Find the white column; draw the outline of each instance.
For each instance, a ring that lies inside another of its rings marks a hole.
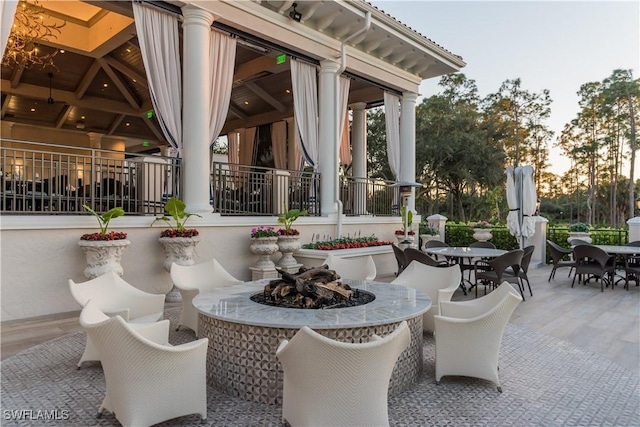
[[[337,103],[337,97],[338,79],[337,72],[339,68],[339,63],[332,60],[324,60],[320,62],[321,67],[319,75],[319,157],[318,170],[321,174],[320,183],[320,209],[323,216],[337,213],[336,205],[338,181],[338,142]]]
[[[354,215],[365,215],[368,213],[366,207],[366,188],[367,166],[366,158],[367,144],[367,125],[366,118],[367,114],[365,102],[351,104],[352,113],[352,136],[351,140],[352,144],[352,174],[355,178],[356,185],[354,199]]]
[[[102,148],[102,138],[104,134],[93,132],[88,132],[87,135],[89,139],[89,147],[92,148],[98,149]]]
[[[415,182],[415,131],[415,111],[417,94],[413,92],[404,92],[401,101],[400,126],[400,180],[403,181]],[[408,208],[415,212],[415,188],[412,188],[412,194],[408,202]]]
[[[183,25],[183,156],[181,165],[182,181],[182,198],[186,205],[186,211],[190,213],[212,213],[212,208],[210,204],[209,149],[209,95],[211,88],[211,83],[209,79],[209,58],[208,58],[210,30],[214,17],[211,13],[188,4],[182,10],[184,19]]]

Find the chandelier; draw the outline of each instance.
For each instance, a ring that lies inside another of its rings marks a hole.
[[[17,65],[22,67],[39,66],[43,68],[49,65],[55,67],[52,60],[58,54],[58,49],[43,49],[40,42],[53,40],[61,33],[60,29],[66,25],[66,21],[59,23],[45,22],[46,13],[37,0],[30,1],[20,0],[15,13],[14,22],[10,32],[2,62],[3,66]]]

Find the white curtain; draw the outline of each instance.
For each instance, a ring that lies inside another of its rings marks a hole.
[[[518,198],[515,185],[514,172],[514,168],[510,166],[506,168],[506,197],[509,210],[506,221],[510,234],[519,239],[521,234],[520,229]]]
[[[240,164],[247,165],[252,165],[254,157],[256,133],[257,129],[256,127],[252,127],[244,130],[243,135],[242,133],[240,139],[239,160]]]
[[[210,102],[210,116],[209,133],[211,145],[215,142],[226,120],[229,106],[232,87],[236,52],[236,39],[228,35],[219,32],[212,29],[210,33],[210,44],[209,51],[211,91]]]
[[[181,110],[182,100],[181,77],[179,54],[178,17],[172,14],[165,13],[137,2],[132,3],[137,34],[147,78],[153,106],[164,135],[172,146],[178,150],[178,156],[182,157],[182,127]]]
[[[227,134],[228,146],[228,162],[231,164],[239,164],[239,131],[232,131]]]
[[[272,151],[273,151],[274,163],[275,168],[280,169],[286,169],[287,152],[286,147],[286,141],[287,123],[283,121],[272,123],[271,129]]]
[[[396,180],[399,180],[400,164],[400,131],[399,127],[400,105],[400,98],[396,95],[384,91],[385,118],[386,128],[387,149],[389,164],[392,172]]]
[[[318,144],[318,107],[317,78],[316,67],[294,59],[291,59],[291,66],[292,87],[294,103],[294,117],[300,133],[300,149],[307,162],[313,166],[314,170],[317,170],[319,149]]]
[[[1,23],[0,32],[0,47],[3,49],[0,51],[4,53],[9,36],[13,23],[16,10],[18,4],[18,0],[3,0],[0,6],[0,19]]]
[[[351,147],[350,140],[350,134],[349,125],[348,114],[349,113],[345,114],[344,123],[340,145],[340,152],[339,152],[341,164],[348,165],[352,163]]]
[[[337,101],[338,103],[338,117],[342,118],[339,127],[340,131],[339,134],[341,137],[340,142],[340,148],[339,152],[341,164],[345,164],[347,165],[351,163],[351,157],[349,148],[348,129],[348,98],[350,86],[350,79],[340,75],[339,84],[339,92]]]
[[[298,171],[301,170],[303,162],[303,157],[300,151],[301,144],[299,130],[297,124],[294,119],[294,135],[289,135],[290,141],[293,141],[294,158],[295,164],[289,165],[289,169]]]

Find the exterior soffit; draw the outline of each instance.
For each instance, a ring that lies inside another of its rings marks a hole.
[[[318,60],[332,58],[339,61],[342,42],[329,35],[327,30],[320,32],[302,23],[298,23],[290,19],[287,15],[283,15],[252,1],[220,1],[212,2],[204,0],[195,0],[188,3],[207,9],[214,14],[217,21],[251,35],[291,50],[305,56]],[[376,81],[380,84],[400,91],[415,90],[423,78],[416,74],[405,70],[351,46],[347,44],[347,71],[365,78]],[[350,35],[363,26],[364,18],[359,18],[354,16],[353,27],[349,32]],[[360,23],[355,22],[359,19]]]

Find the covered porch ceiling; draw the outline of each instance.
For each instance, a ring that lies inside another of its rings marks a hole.
[[[42,49],[46,52],[64,49],[54,57],[54,67],[25,67],[14,64],[2,67],[1,119],[19,124],[87,133],[92,132],[118,137],[149,140],[148,147],[136,142],[126,146],[127,152],[144,152],[168,145],[155,118],[146,115],[152,108],[143,62],[137,39],[131,3],[127,1],[41,1],[40,3],[52,20],[67,22],[58,38],[43,43]],[[461,59],[367,3],[358,0],[344,2],[322,1],[298,2],[297,10],[302,14],[300,22],[293,23],[301,30],[339,41],[362,26],[364,11],[373,12],[372,26],[366,33],[350,41],[349,45],[376,60],[393,64],[419,80],[455,71],[464,65]],[[233,129],[271,123],[294,115],[289,60],[279,64],[276,57],[284,52],[296,53],[296,46],[286,45],[287,41],[265,40],[255,28],[244,27],[217,15],[215,25],[239,35],[231,103],[223,134]],[[384,81],[375,81],[352,74],[349,102],[364,102],[371,106],[382,104]],[[294,1],[264,0],[260,2],[236,2],[233,7],[262,8],[258,11],[273,20],[288,20]],[[178,11],[183,2],[163,2],[161,6]],[[311,54],[306,54],[308,60],[320,60]],[[230,5],[223,1],[220,6]]]

